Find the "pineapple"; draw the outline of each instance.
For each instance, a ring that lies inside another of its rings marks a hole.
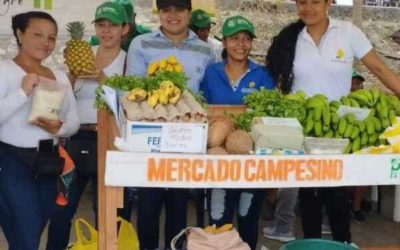
[[[94,72],[96,69],[94,59],[94,55],[90,44],[82,39],[84,32],[84,26],[83,22],[72,22],[67,24],[67,30],[70,34],[71,38],[67,43],[66,49],[64,54],[65,62],[67,65],[71,74],[75,77],[89,74],[86,72]]]

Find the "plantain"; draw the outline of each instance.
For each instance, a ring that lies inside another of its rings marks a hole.
[[[347,123],[346,119],[343,117],[339,119],[339,123],[338,130],[339,134],[342,135],[344,134],[346,129]]]
[[[354,126],[352,124],[348,124],[345,131],[343,135],[345,138],[350,138],[351,134],[352,136],[353,128]]]
[[[174,104],[176,104],[180,98],[181,94],[181,89],[180,89],[176,86],[174,86],[174,88],[171,94],[170,95],[169,99],[169,103]]]
[[[140,88],[135,88],[131,90],[127,98],[131,101],[135,101],[140,102],[146,99],[147,95],[147,92],[144,90]]]
[[[149,76],[153,76],[159,68],[159,66],[158,62],[154,62],[150,64],[147,69],[147,73]]]
[[[171,55],[169,56],[168,56],[166,60],[168,63],[173,65],[178,64],[178,61],[175,56]]]
[[[155,90],[151,91],[151,92],[148,97],[147,103],[150,107],[154,108],[158,103],[160,95],[159,90]]]
[[[360,150],[361,146],[361,141],[360,137],[357,137],[353,140],[352,145],[352,150],[350,151],[355,152],[359,150]]]
[[[224,224],[224,225],[216,229],[215,233],[217,234],[225,232],[230,231],[233,229],[233,225],[231,224]]]

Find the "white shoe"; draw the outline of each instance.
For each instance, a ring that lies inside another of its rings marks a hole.
[[[325,224],[323,223],[322,225],[321,234],[332,234],[332,232],[329,224]]]
[[[279,241],[282,242],[288,242],[296,239],[292,231],[291,231],[284,233],[278,232],[276,231],[276,227],[266,227],[263,229],[263,233],[266,238]]]
[[[346,242],[344,243],[354,248],[355,249],[361,249],[353,242],[351,242],[349,243]]]

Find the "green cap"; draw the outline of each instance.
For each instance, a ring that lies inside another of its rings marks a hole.
[[[254,27],[252,23],[250,21],[243,17],[239,15],[235,16],[233,16],[226,19],[223,24],[222,30],[222,34],[223,38],[231,36],[237,33],[242,31],[246,31],[249,32],[252,37],[255,38],[256,36],[254,32]]]
[[[357,78],[361,80],[361,81],[365,81],[365,79],[358,71],[354,70],[353,69],[352,78]]]
[[[213,22],[212,22],[210,17],[208,13],[203,10],[199,9],[193,11],[192,12],[189,25],[198,28],[206,28],[210,26]]]
[[[114,2],[119,4],[123,6],[126,12],[127,16],[129,22],[131,22],[133,18],[134,9],[134,5],[133,5],[131,0],[111,0],[111,2]]]
[[[94,22],[99,20],[101,19],[105,19],[110,21],[115,24],[120,24],[127,23],[129,22],[127,16],[125,9],[120,4],[113,2],[106,2],[97,7],[95,15],[95,19]]]

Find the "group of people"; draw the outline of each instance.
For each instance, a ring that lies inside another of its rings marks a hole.
[[[96,36],[91,38],[97,69],[82,78],[67,77],[68,72],[57,71],[44,66],[43,62],[54,50],[58,30],[56,21],[47,13],[35,11],[18,14],[12,18],[12,29],[18,45],[18,54],[14,59],[0,61],[0,224],[11,250],[37,250],[44,227],[50,220],[48,236],[47,250],[61,250],[67,247],[72,219],[76,211],[83,192],[89,181],[93,186],[93,208],[97,216],[96,168],[97,118],[93,105],[95,98],[94,90],[104,78],[113,74],[144,76],[148,65],[173,54],[180,62],[188,79],[188,87],[194,91],[201,91],[209,104],[242,104],[244,96],[256,90],[277,88],[284,93],[302,90],[310,96],[319,93],[326,95],[331,100],[336,100],[350,92],[354,57],[362,61],[394,94],[400,95],[400,79],[379,58],[365,35],[351,23],[333,19],[328,16],[331,0],[296,0],[299,21],[286,26],[274,39],[267,55],[265,67],[255,63],[249,57],[256,34],[253,24],[243,16],[237,15],[228,18],[223,22],[221,43],[209,37],[212,22],[207,14],[200,10],[192,11],[191,0],[156,0],[160,24],[160,28],[153,32],[135,23],[135,12],[130,2],[114,0],[102,4],[96,9],[94,21]],[[350,210],[347,193],[341,188],[303,188],[280,192],[278,202],[282,202],[280,208],[292,213],[299,192],[303,230],[305,238],[321,238],[322,208],[325,204],[334,240],[351,244],[350,223]],[[166,213],[165,224],[164,248],[169,249],[171,239],[187,226],[187,210],[188,192],[184,189],[138,188],[137,227],[141,250],[159,249],[159,227],[161,210],[164,204]],[[257,248],[258,222],[266,190],[258,189],[210,189],[208,193],[209,223],[219,226],[232,222],[236,209],[239,234],[252,250]],[[38,142],[45,139],[52,139],[55,147],[60,138],[68,138],[65,146],[76,165],[76,177],[72,183],[67,206],[57,207],[54,201],[57,193],[56,177],[38,175],[31,172],[31,164],[37,153]],[[50,78],[67,87],[66,95],[61,108],[59,120],[38,119],[31,123],[26,120],[32,103],[32,91],[38,84],[41,78]],[[126,189],[124,193],[124,209],[117,212],[130,221],[132,190]],[[291,224],[279,227],[277,223],[270,231],[290,230]]]

